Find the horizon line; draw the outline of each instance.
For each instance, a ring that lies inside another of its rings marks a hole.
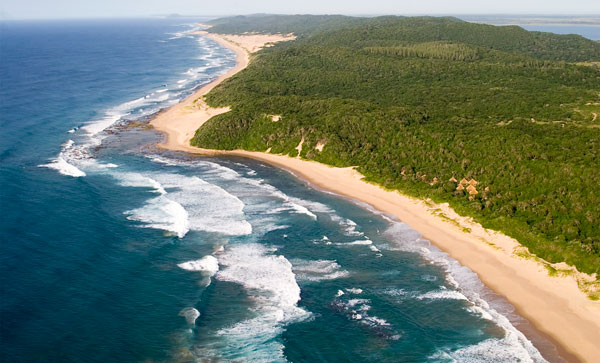
[[[176,14],[178,13],[168,14],[134,15],[94,16],[52,17],[27,17],[17,18],[0,16],[0,21],[4,21],[53,20],[98,20],[121,19],[154,19],[159,18],[166,19],[170,18],[174,19],[179,18],[223,18],[239,16],[278,15],[284,16],[301,15],[337,15],[353,17],[403,16],[408,17],[428,16],[439,17],[453,16],[455,17],[466,16],[490,16],[503,17],[514,16],[531,17],[535,16],[552,17],[576,17],[589,18],[600,17],[600,12],[593,14],[585,13],[574,13],[570,14],[558,13],[463,13],[305,13],[300,12],[296,13],[255,13],[233,14]],[[600,26],[600,22],[596,25]]]

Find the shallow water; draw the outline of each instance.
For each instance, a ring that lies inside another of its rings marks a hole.
[[[204,158],[169,152],[157,152],[152,146],[160,136],[142,129],[120,127],[130,120],[145,120],[153,113],[182,99],[197,87],[217,77],[234,64],[234,54],[211,41],[190,34],[193,26],[169,20],[128,21],[3,23],[1,75],[1,194],[3,217],[0,222],[1,311],[1,355],[4,361],[204,361],[209,359],[231,361],[544,361],[537,348],[514,327],[525,323],[503,299],[485,288],[473,273],[431,245],[408,226],[348,200],[312,189],[286,172],[255,161],[239,158]],[[534,343],[555,359],[550,343],[533,336]]]

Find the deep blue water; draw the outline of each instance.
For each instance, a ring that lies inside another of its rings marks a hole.
[[[527,339],[517,328],[529,328],[508,303],[484,287],[473,273],[435,248],[407,226],[350,201],[312,189],[288,173],[254,161],[238,158],[201,158],[157,151],[151,146],[161,137],[143,128],[126,128],[127,120],[145,120],[153,113],[185,97],[195,88],[215,78],[234,64],[233,54],[212,41],[191,34],[194,25],[172,20],[93,21],[89,22],[10,22],[1,24],[0,55],[0,198],[2,214],[0,221],[0,361],[9,362],[248,361],[334,362],[339,361],[543,361],[537,346],[554,359],[552,345],[529,330]]]

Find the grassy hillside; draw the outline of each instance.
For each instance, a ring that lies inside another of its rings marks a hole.
[[[385,18],[318,20],[326,30],[312,32],[307,24],[298,40],[281,44],[258,53],[247,69],[215,88],[207,97],[209,104],[216,106],[232,105],[232,111],[213,118],[197,131],[193,144],[208,148],[231,149],[238,148],[296,155],[296,147],[303,138],[302,157],[338,166],[356,165],[369,180],[412,195],[448,202],[460,213],[474,217],[485,226],[502,231],[516,238],[537,255],[552,262],[565,261],[585,272],[600,272],[600,116],[593,122],[594,114],[600,114],[600,70],[596,67],[568,63],[598,61],[598,43],[578,37],[531,33],[516,27],[497,27],[462,22],[454,18]],[[267,31],[258,17],[249,22],[245,18],[243,31]],[[458,185],[461,178],[477,180],[476,193]],[[239,26],[239,18],[217,21],[232,30]],[[284,33],[286,17],[278,17],[277,27]],[[298,26],[298,17],[291,17],[292,27]],[[268,115],[282,115],[276,123]],[[326,144],[321,152],[315,148],[318,143]]]

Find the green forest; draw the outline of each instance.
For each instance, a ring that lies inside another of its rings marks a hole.
[[[296,156],[299,142],[304,139],[301,157],[336,166],[357,166],[368,180],[410,195],[449,203],[459,214],[471,216],[485,227],[499,230],[515,238],[537,256],[553,263],[564,261],[587,273],[600,273],[600,87],[600,43],[578,36],[526,31],[516,26],[494,26],[464,22],[456,18],[408,17],[355,18],[339,16],[264,16],[216,19],[209,31],[220,33],[296,33],[299,38],[259,51],[246,69],[216,87],[205,99],[212,107],[231,106],[231,111],[212,118],[197,131],[192,143],[203,148],[267,151]],[[460,182],[476,180],[473,186]],[[281,115],[275,123],[270,115]]]

